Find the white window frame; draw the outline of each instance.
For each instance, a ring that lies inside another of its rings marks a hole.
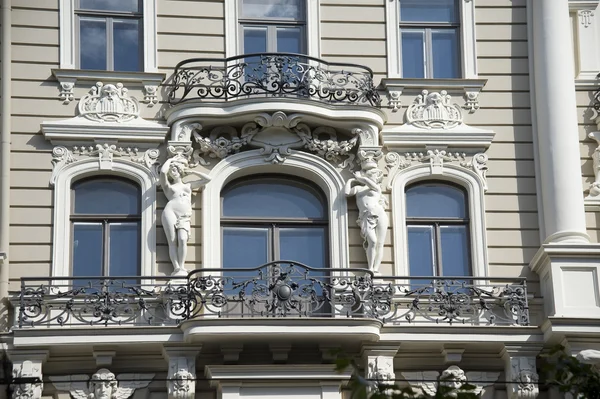
[[[78,69],[78,38],[77,19],[75,13],[75,4],[76,0],[59,0],[60,36],[60,69]],[[142,60],[143,64],[143,72],[157,72],[157,49],[156,0],[142,0],[143,6],[142,12],[143,26],[143,56]]]
[[[300,152],[293,152],[282,165],[276,165],[266,162],[261,150],[253,150],[232,155],[219,162],[210,172],[211,181],[207,184],[203,192],[202,207],[202,268],[222,268],[221,235],[214,232],[221,232],[221,192],[227,183],[244,176],[259,174],[293,175],[313,182],[323,191],[327,199],[327,208],[329,212],[329,264],[331,268],[349,268],[348,223],[347,199],[342,195],[345,181],[336,169],[326,161],[316,155]]]
[[[125,160],[113,159],[111,170],[101,170],[99,161],[96,157],[76,161],[65,166],[57,175],[54,188],[54,221],[52,267],[52,277],[69,277],[71,273],[71,232],[72,184],[77,180],[93,176],[104,177],[118,176],[128,179],[139,185],[141,194],[141,239],[140,270],[141,276],[153,276],[157,270],[154,271],[156,247],[155,217],[156,211],[156,185],[150,171],[143,166]]]
[[[242,31],[241,33],[239,18],[241,14],[240,9],[240,0],[225,0],[225,54],[226,58],[241,55],[241,46]],[[305,0],[305,19],[306,23],[305,28],[306,39],[305,46],[306,55],[317,58],[320,58],[320,0]]]
[[[392,182],[392,212],[394,231],[394,254],[395,276],[409,276],[410,272],[408,256],[408,236],[406,222],[406,195],[405,191],[407,186],[416,183],[423,183],[429,181],[445,181],[456,184],[464,188],[467,193],[469,215],[470,221],[469,225],[470,235],[470,254],[473,277],[487,277],[487,250],[485,220],[485,210],[484,197],[485,187],[484,183],[475,173],[456,165],[446,164],[444,165],[442,174],[433,174],[430,165],[424,164],[408,167],[397,174]]]
[[[475,32],[475,8],[473,0],[457,0],[460,14],[460,26],[459,30],[461,59],[460,58],[461,75],[459,78],[468,79],[472,79],[477,78],[477,72]],[[388,78],[402,78],[402,59],[400,27],[400,2],[403,0],[386,0],[386,8],[387,52],[388,56],[387,60]]]

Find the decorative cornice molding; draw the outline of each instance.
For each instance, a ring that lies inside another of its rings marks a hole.
[[[63,146],[57,146],[53,148],[52,155],[52,161],[53,169],[49,184],[54,185],[60,173],[70,164],[90,158],[97,157],[99,170],[113,170],[112,164],[114,157],[126,157],[130,161],[142,165],[148,170],[156,182],[158,179],[158,159],[161,152],[157,149],[149,149],[140,155],[138,148],[132,147],[118,147],[114,144],[105,143],[86,146],[74,146],[72,151]]]
[[[388,152],[385,157],[387,175],[386,182],[384,186],[386,190],[391,190],[393,178],[403,169],[407,168],[416,163],[428,163],[430,167],[430,173],[433,175],[442,175],[444,172],[444,165],[447,163],[455,163],[466,169],[471,170],[478,176],[485,192],[488,188],[487,184],[488,156],[483,153],[478,153],[470,156],[465,153],[447,151],[443,149],[431,149],[424,152],[417,153],[415,152],[401,155],[396,152]]]

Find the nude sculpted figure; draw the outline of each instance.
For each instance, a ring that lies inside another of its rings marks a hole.
[[[174,269],[173,275],[186,275],[185,262],[187,254],[187,242],[190,236],[192,209],[191,201],[192,191],[205,185],[210,181],[210,176],[190,169],[187,159],[179,154],[165,162],[161,168],[160,181],[168,202],[163,211],[161,219],[168,243],[169,253]],[[183,181],[183,177],[191,174],[195,175],[200,178],[189,183]]]
[[[355,172],[354,177],[347,181],[345,187],[345,192],[346,196],[356,196],[356,201],[359,213],[359,217],[357,222],[361,229],[361,235],[364,239],[364,245],[366,252],[368,269],[378,274],[383,255],[384,242],[389,222],[387,215],[385,211],[386,201],[381,192],[380,184],[384,173],[374,165],[363,167],[362,171]]]

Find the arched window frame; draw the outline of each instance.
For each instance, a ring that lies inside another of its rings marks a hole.
[[[420,182],[437,181],[453,183],[462,187],[466,190],[468,202],[470,239],[470,252],[473,277],[484,277],[488,275],[486,232],[485,223],[484,183],[475,173],[461,167],[453,165],[444,165],[443,173],[432,175],[430,165],[417,165],[405,169],[394,177],[392,184],[392,212],[394,231],[394,255],[395,275],[402,276],[409,276],[410,271],[408,257],[408,237],[406,223],[406,209],[405,192],[407,186]]]
[[[70,277],[71,253],[71,242],[70,215],[72,207],[72,184],[76,181],[94,176],[108,177],[113,176],[128,179],[139,185],[141,193],[141,238],[140,271],[142,276],[150,276],[154,274],[156,246],[155,218],[156,212],[156,184],[149,170],[141,165],[122,160],[114,159],[110,170],[101,170],[98,159],[89,158],[66,165],[56,177],[54,191],[54,221],[52,267],[52,277]]]
[[[259,174],[273,174],[297,176],[315,183],[323,192],[326,196],[329,222],[329,266],[336,268],[349,268],[348,247],[348,221],[347,202],[343,193],[344,179],[331,164],[314,155],[301,152],[294,152],[287,158],[283,164],[277,165],[266,162],[260,150],[253,150],[236,154],[226,158],[217,164],[210,172],[211,180],[206,186],[203,192],[202,213],[203,226],[202,231],[202,262],[203,268],[218,268],[222,266],[221,247],[221,235],[214,233],[220,231],[221,205],[221,192],[227,183],[244,176]]]

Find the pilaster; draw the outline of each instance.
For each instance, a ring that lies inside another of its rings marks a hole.
[[[49,351],[33,351],[25,350],[23,351],[13,351],[9,352],[9,357],[13,364],[12,371],[12,377],[17,381],[12,387],[13,390],[12,399],[38,399],[42,398],[43,384],[42,364],[48,359]]]
[[[538,397],[539,393],[539,389],[538,385],[539,377],[536,365],[536,358],[542,347],[528,346],[507,346],[503,354],[505,361],[505,369],[507,396],[508,399],[534,399]]]
[[[361,356],[366,374],[366,378],[373,381],[377,381],[377,383],[388,383],[393,384],[395,379],[394,362],[394,358],[400,347],[396,345],[382,346],[373,346],[367,345],[362,348]]]
[[[200,347],[196,345],[192,348],[188,347],[167,347],[163,349],[164,355],[169,363],[167,386],[169,399],[192,399],[195,397],[196,379],[196,358],[200,351]]]

